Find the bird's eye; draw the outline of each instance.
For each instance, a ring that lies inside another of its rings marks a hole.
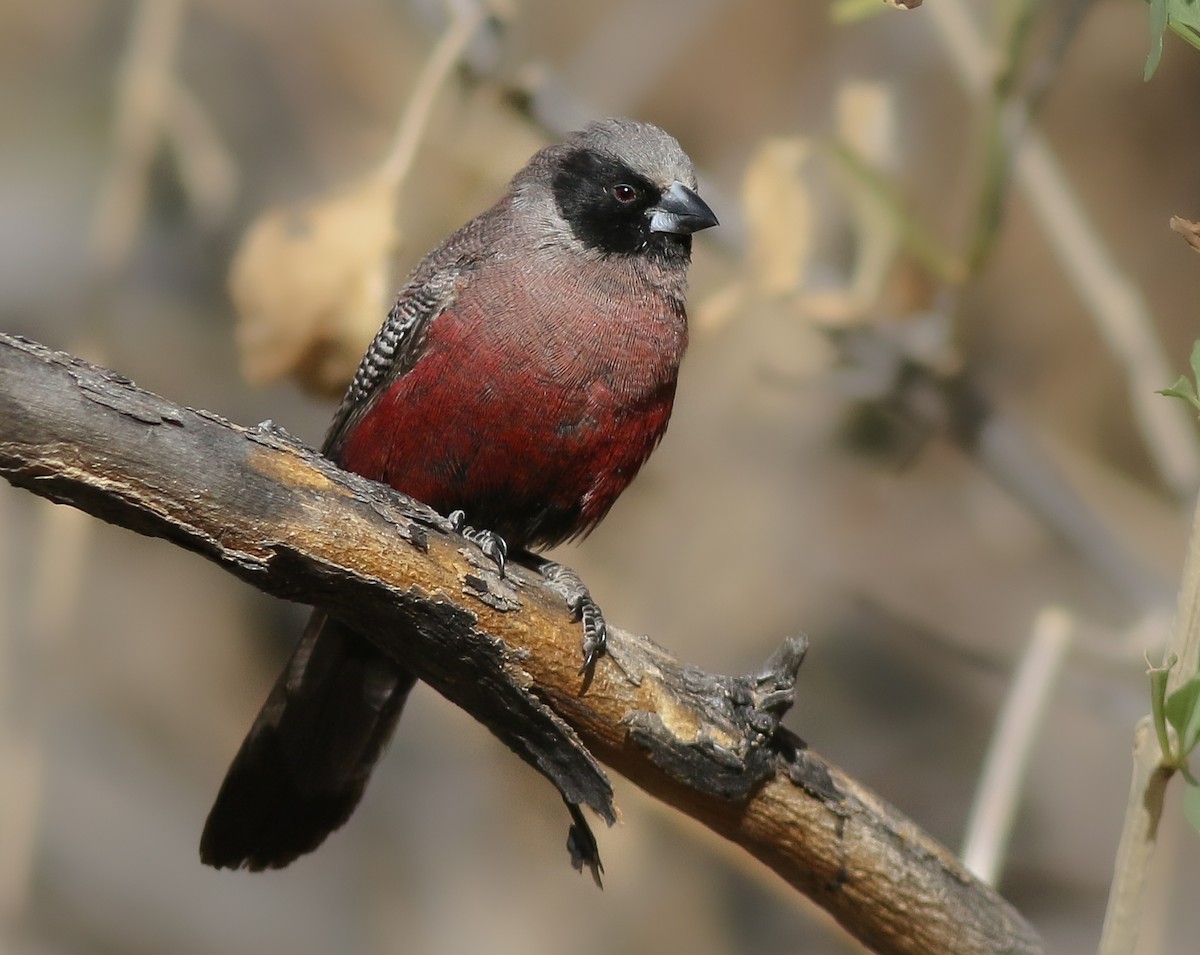
[[[611,191],[614,198],[619,202],[623,204],[627,204],[635,201],[638,197],[638,191],[633,187],[627,184],[617,184]]]

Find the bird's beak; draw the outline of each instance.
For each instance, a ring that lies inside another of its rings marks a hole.
[[[653,232],[688,234],[718,225],[718,219],[710,208],[697,193],[680,182],[675,180],[664,190],[658,203],[647,210],[650,220],[649,229]]]

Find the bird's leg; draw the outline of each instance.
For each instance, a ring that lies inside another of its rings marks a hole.
[[[581,620],[584,630],[582,645],[583,662],[579,673],[590,673],[595,663],[605,652],[607,629],[603,614],[580,577],[572,570],[564,565],[529,554],[528,559],[523,556],[522,563],[528,562],[565,601],[568,608]]]
[[[465,511],[455,510],[446,516],[453,530],[467,540],[477,545],[485,556],[495,562],[500,578],[504,577],[505,564],[509,548],[504,538],[492,531],[476,529],[466,524]]]

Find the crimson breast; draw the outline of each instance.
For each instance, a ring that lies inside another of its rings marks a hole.
[[[539,281],[511,270],[492,269],[429,325],[419,358],[405,373],[383,387],[341,445],[339,460],[345,468],[387,483],[444,513],[461,507],[472,525],[501,533],[512,547],[551,545],[587,532],[603,517],[663,437],[671,413],[679,364],[688,338],[682,303],[629,280],[624,289],[548,277]]]

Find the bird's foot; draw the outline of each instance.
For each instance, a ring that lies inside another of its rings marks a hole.
[[[579,673],[590,673],[596,662],[606,649],[607,627],[602,613],[583,581],[572,569],[552,561],[544,561],[538,569],[549,585],[562,595],[569,609],[581,620],[584,630],[582,645],[583,662]]]
[[[446,516],[453,530],[467,540],[477,545],[485,556],[492,560],[496,565],[500,578],[504,578],[505,567],[508,551],[508,547],[504,538],[492,531],[477,529],[467,525],[465,511],[455,510]]]

